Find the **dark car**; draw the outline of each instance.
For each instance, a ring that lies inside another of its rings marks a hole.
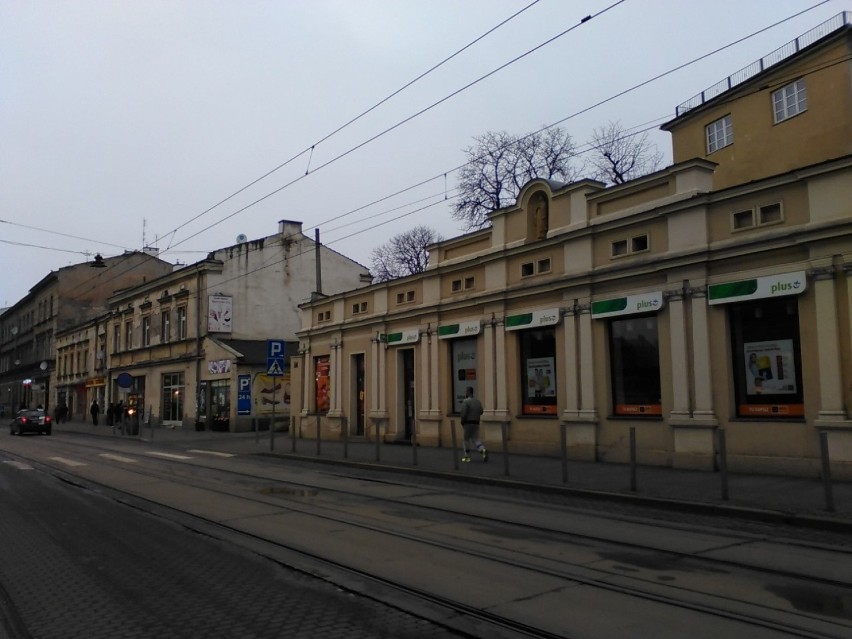
[[[23,409],[18,411],[14,419],[10,425],[10,435],[19,435],[27,432],[34,433],[43,433],[48,435],[52,435],[52,418],[41,409]]]

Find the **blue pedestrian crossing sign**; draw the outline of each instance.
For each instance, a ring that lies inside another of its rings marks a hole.
[[[271,339],[267,341],[267,375],[272,377],[284,375],[285,363],[285,341]]]

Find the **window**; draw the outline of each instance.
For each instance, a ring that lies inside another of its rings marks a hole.
[[[169,310],[163,310],[161,313],[161,336],[162,343],[166,343],[170,342],[171,335],[170,332],[171,314]]]
[[[555,330],[550,328],[523,331],[519,334],[522,390],[522,410],[523,414],[542,415],[557,415],[556,386],[556,372],[555,368],[556,352]]]
[[[462,280],[458,279],[460,280],[453,280],[451,286],[452,293],[453,292],[458,292],[462,290]]]
[[[754,211],[751,209],[734,212],[732,216],[732,230],[740,230],[753,227],[754,225]]]
[[[475,278],[471,276],[472,277],[466,277],[464,280],[464,288],[465,290],[469,290],[475,288]]]
[[[710,154],[720,149],[733,143],[732,120],[731,116],[728,115],[718,120],[717,120],[706,127],[707,153]]]
[[[125,324],[125,349],[129,350],[133,348],[132,337],[132,321],[126,321]]]
[[[453,413],[460,413],[465,396],[467,387],[473,388],[475,398],[479,396],[479,390],[477,384],[477,338],[451,339],[451,352],[453,372],[452,379]]]
[[[534,275],[534,266],[532,262],[527,263],[523,263],[521,266],[521,276],[526,277]]]
[[[732,230],[737,231],[767,225],[778,224],[783,222],[783,212],[781,203],[771,203],[773,204],[764,205],[757,207],[757,216],[754,209],[749,209],[733,212],[731,221]]]
[[[768,299],[730,306],[729,312],[737,415],[741,417],[802,417],[804,413],[798,311],[796,297],[778,299]]]
[[[170,424],[176,424],[182,422],[184,413],[184,377],[183,373],[174,373],[162,375],[162,417],[163,423]]]
[[[315,399],[316,413],[327,413],[330,407],[329,386],[330,388],[330,360],[329,356],[322,356],[314,358],[315,380],[315,390],[316,394]]]
[[[451,284],[451,288],[452,292],[460,292],[463,290],[470,290],[475,288],[475,276],[469,276],[462,279],[453,280]]]
[[[325,311],[320,311],[318,314],[318,322],[323,322],[332,320],[331,319],[331,313],[330,309]]]
[[[538,273],[549,273],[551,270],[551,263],[550,258],[545,258],[537,261],[536,267]]]
[[[625,239],[613,241],[611,245],[611,258],[620,257],[649,250],[649,238],[647,234],[631,237],[630,240]]]
[[[142,318],[142,346],[150,346],[151,320],[150,315]]]
[[[187,315],[186,306],[176,308],[177,334],[177,339],[182,340],[187,337]]]
[[[610,362],[611,366],[613,411],[615,415],[625,415],[636,416],[649,415],[658,416],[662,414],[658,332],[656,314],[612,320],[610,324]]]
[[[804,79],[800,79],[772,93],[773,106],[774,110],[774,120],[776,124],[782,121],[790,118],[807,110],[807,97],[805,87]]]
[[[353,304],[352,309],[352,314],[362,314],[367,312],[368,307],[367,302],[361,302]]]
[[[412,290],[402,293],[398,293],[396,297],[397,304],[411,303],[415,301],[415,292]]]

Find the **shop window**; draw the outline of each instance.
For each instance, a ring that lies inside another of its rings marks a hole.
[[[162,374],[162,417],[163,423],[172,424],[176,424],[182,422],[184,414],[184,373]]]
[[[230,380],[214,380],[209,382],[210,394],[210,401],[211,429],[215,431],[230,431]]]
[[[315,382],[315,412],[319,414],[323,414],[328,412],[330,407],[330,397],[329,393],[330,387],[330,360],[329,356],[322,356],[314,358]]]
[[[770,299],[735,305],[729,307],[732,344],[732,359],[737,407],[737,415],[741,417],[766,417],[771,418],[802,417],[804,413],[797,301],[795,297],[780,299]]]
[[[522,410],[524,414],[537,415],[557,415],[556,382],[556,349],[555,330],[551,328],[538,329],[519,332],[522,392]]]
[[[467,388],[472,386],[475,398],[479,396],[477,381],[477,338],[451,339],[452,372],[453,413],[460,413],[465,394]]]
[[[610,354],[613,411],[614,415],[635,416],[658,416],[662,414],[657,315],[646,315],[611,320],[609,328]]]

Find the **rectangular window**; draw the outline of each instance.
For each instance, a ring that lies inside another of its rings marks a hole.
[[[150,346],[151,320],[150,316],[147,316],[142,319],[142,346]]]
[[[732,120],[731,114],[724,117],[710,124],[706,128],[707,153],[710,154],[733,143]]]
[[[545,273],[549,273],[551,270],[551,261],[548,257],[537,261],[536,269],[538,274]]]
[[[406,292],[406,302],[414,302],[415,300],[415,292],[412,290]]]
[[[807,110],[807,97],[804,80],[803,78],[793,82],[772,93],[773,106],[774,110],[774,120],[776,124],[801,113]]]
[[[120,340],[121,328],[120,324],[116,323],[113,327],[113,352],[116,353],[120,351]]]
[[[184,377],[183,373],[174,373],[162,375],[162,423],[175,425],[182,422],[184,415]]]
[[[177,332],[177,339],[182,340],[187,337],[187,315],[186,306],[176,308]]]
[[[519,335],[522,390],[522,413],[532,415],[557,415],[556,384],[556,350],[555,329],[547,328],[522,331]]]
[[[477,338],[467,338],[451,340],[452,374],[453,413],[460,413],[465,396],[466,389],[469,387],[473,388],[474,396],[478,398],[477,373]]]
[[[125,349],[128,350],[132,349],[133,345],[132,338],[132,321],[126,321],[125,324]]]
[[[531,262],[527,263],[523,263],[521,266],[521,277],[528,277],[534,275],[534,264]]]
[[[611,247],[611,257],[617,257],[627,255],[628,251],[628,245],[627,240],[620,240],[612,242]]]
[[[771,204],[759,207],[759,221],[761,225],[766,225],[779,223],[783,221],[782,209],[780,203]]]
[[[475,287],[475,278],[473,277],[466,277],[464,280],[464,289],[467,290],[474,289]]]
[[[646,234],[631,238],[631,253],[643,252],[649,250],[649,244],[648,235]]]
[[[330,407],[330,397],[329,393],[330,385],[330,360],[329,356],[322,356],[314,358],[315,382],[315,412],[319,414],[323,414],[328,412]]]
[[[352,314],[362,314],[367,312],[367,306],[368,308],[367,302],[362,302],[353,304],[352,309]]]
[[[170,342],[171,336],[170,326],[171,320],[171,314],[169,310],[163,310],[161,314],[161,337],[162,343],[166,343]]]
[[[737,416],[775,418],[800,417],[804,415],[800,344],[797,298],[792,297],[777,299],[768,299],[730,306],[729,313],[732,336],[732,350]]]
[[[754,212],[751,208],[747,210],[739,211],[732,213],[732,229],[736,231],[748,228],[752,228],[754,225]]]
[[[458,279],[459,280],[453,280],[451,284],[451,288],[452,292],[458,292],[462,290],[462,280]]]
[[[613,412],[616,415],[633,416],[662,416],[658,331],[656,314],[611,320],[609,333]]]

